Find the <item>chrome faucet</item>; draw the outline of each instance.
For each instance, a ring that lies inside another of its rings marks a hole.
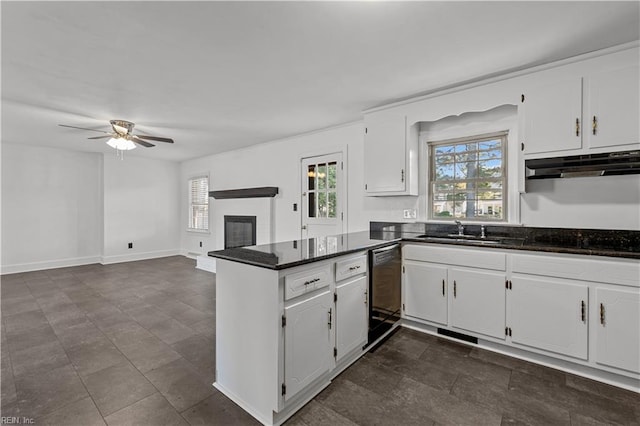
[[[455,222],[458,228],[458,236],[463,236],[464,234],[464,227],[460,220],[455,220]]]

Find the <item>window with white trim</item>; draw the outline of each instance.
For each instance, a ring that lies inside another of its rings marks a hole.
[[[489,221],[507,221],[507,158],[506,154],[507,132],[501,132],[487,135],[480,135],[466,138],[429,143],[430,172],[429,181],[430,194],[429,201],[429,218],[436,220],[455,220],[459,219]]]
[[[209,193],[208,176],[200,176],[189,179],[188,183],[189,195],[189,217],[188,230],[195,231],[209,231]]]

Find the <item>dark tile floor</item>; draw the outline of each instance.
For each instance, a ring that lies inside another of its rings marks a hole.
[[[106,266],[93,265],[3,276],[1,280],[2,325],[1,334],[1,416],[27,417],[39,425],[253,425],[258,423],[210,385],[214,381],[215,299],[215,275],[194,269],[194,262],[181,256]],[[640,424],[640,395],[543,367],[402,328],[375,351],[364,356],[286,423],[290,425],[345,425],[514,424],[557,425]]]

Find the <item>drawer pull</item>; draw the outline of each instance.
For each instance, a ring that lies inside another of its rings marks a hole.
[[[328,312],[328,328],[331,329],[332,327],[332,309],[330,308]]]
[[[353,271],[359,269],[360,267],[360,265],[356,265],[356,266],[349,267],[349,271]]]
[[[445,296],[445,281],[443,278],[442,283],[442,295]]]
[[[456,298],[457,292],[457,285],[455,279],[454,282],[454,290],[453,295],[454,293],[454,298]]]
[[[600,303],[600,322],[604,327],[605,321],[605,308],[603,303]]]
[[[581,319],[583,323],[586,323],[586,305],[584,301],[581,301]]]
[[[320,281],[320,278],[316,278],[305,282],[304,285],[306,286],[310,284],[312,284],[316,282]]]

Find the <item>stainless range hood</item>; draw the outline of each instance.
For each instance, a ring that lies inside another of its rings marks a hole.
[[[542,179],[596,176],[623,175],[628,174],[640,174],[640,150],[628,151],[608,153],[582,155],[525,160],[525,175],[526,179]]]

